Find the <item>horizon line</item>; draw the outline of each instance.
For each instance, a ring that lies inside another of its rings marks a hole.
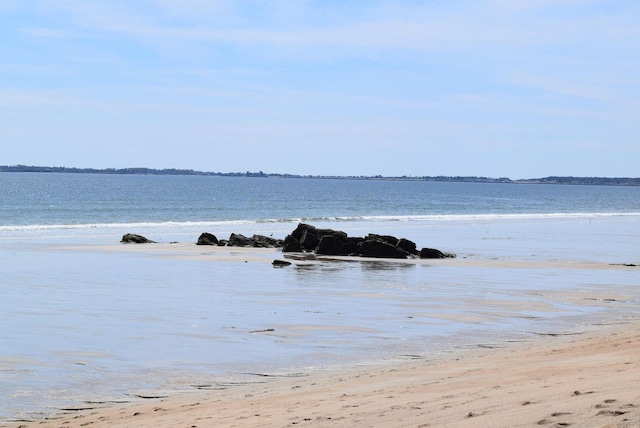
[[[387,176],[379,174],[371,175],[339,175],[315,174],[266,173],[261,170],[257,172],[248,171],[244,172],[225,172],[203,171],[179,168],[154,168],[144,167],[104,168],[55,166],[40,166],[18,164],[14,165],[0,165],[0,172],[26,172],[49,173],[87,173],[133,175],[195,175],[218,176],[293,178],[346,179],[392,180],[441,181],[474,181],[511,183],[536,182],[542,181],[546,183],[561,181],[576,180],[582,181],[589,180],[610,180],[614,181],[625,180],[633,182],[628,184],[640,185],[640,177],[575,176],[563,176],[555,175],[543,177],[514,179],[507,177],[494,177],[467,175],[391,175]]]

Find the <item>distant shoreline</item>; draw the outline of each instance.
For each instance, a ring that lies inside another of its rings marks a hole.
[[[23,172],[93,174],[138,175],[178,175],[201,176],[246,177],[271,178],[335,179],[354,180],[419,181],[444,182],[508,183],[519,184],[549,184],[627,186],[640,186],[640,178],[620,177],[588,177],[554,176],[513,180],[506,177],[497,178],[473,176],[384,176],[380,175],[366,176],[301,175],[293,174],[254,172],[208,172],[183,169],[158,169],[138,167],[117,169],[113,168],[102,169],[86,168],[35,166],[18,165],[10,166],[0,166],[0,172]]]

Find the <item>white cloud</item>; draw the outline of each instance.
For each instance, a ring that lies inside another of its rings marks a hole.
[[[488,1],[464,0],[446,2],[386,1],[328,3],[317,1],[257,1],[151,0],[131,2],[117,1],[45,0],[40,11],[51,18],[51,26],[31,26],[27,31],[43,37],[71,37],[72,31],[82,38],[99,35],[128,40],[156,50],[175,50],[196,43],[211,49],[219,45],[261,53],[265,51],[306,60],[318,55],[332,57],[354,56],[365,57],[382,53],[396,55],[413,55],[431,52],[450,52],[476,57],[494,57],[525,56],[529,53],[545,54],[544,50],[564,50],[570,57],[576,45],[581,52],[591,43],[601,48],[614,44],[616,48],[633,49],[633,41],[640,37],[637,21],[628,15],[638,11],[636,7],[630,6],[607,12],[606,2],[567,0]],[[596,13],[590,9],[595,5],[603,6]],[[71,18],[71,27],[63,22]]]

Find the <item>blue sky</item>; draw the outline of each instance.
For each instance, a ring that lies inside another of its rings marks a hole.
[[[257,0],[0,0],[0,163],[104,168],[121,167],[182,168],[220,172],[257,171],[302,174],[351,175],[472,175],[519,178],[555,175],[594,176],[639,176],[640,153],[640,2],[633,0],[422,0],[369,1]]]

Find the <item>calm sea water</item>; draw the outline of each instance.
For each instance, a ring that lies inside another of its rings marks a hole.
[[[479,343],[528,338],[545,331],[577,331],[601,323],[625,321],[638,314],[639,270],[574,268],[575,262],[640,264],[640,187],[620,187],[250,178],[0,173],[0,422],[17,418],[36,419],[51,412],[89,400],[130,400],[139,390],[150,394],[230,380],[252,380],[248,373],[290,371],[428,355]],[[119,238],[126,232],[140,233],[159,242],[194,242],[204,230],[225,238],[231,233],[259,233],[284,238],[300,221],[346,231],[350,234],[387,233],[412,239],[420,246],[430,246],[457,253],[461,259],[555,262],[555,268],[464,266],[367,262],[333,262],[275,270],[268,262],[280,254],[267,252],[260,263],[214,262],[164,257],[145,252],[99,251],[84,245],[96,243],[120,249]]]
[[[397,181],[243,178],[186,176],[0,173],[0,231],[11,231],[20,226],[34,229],[40,226],[96,226],[114,224],[183,222],[212,222],[235,221],[269,222],[341,220],[365,220],[383,218],[399,220],[458,215],[563,214],[590,213],[640,213],[640,187],[628,187],[494,184],[480,183],[452,183]]]

